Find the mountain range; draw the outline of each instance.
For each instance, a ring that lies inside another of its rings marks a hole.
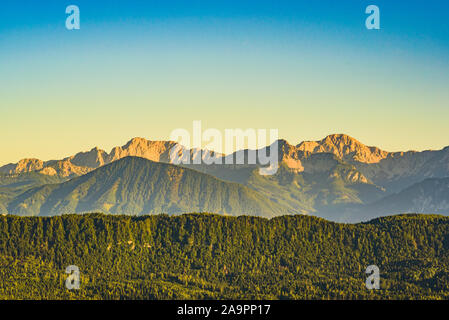
[[[171,214],[198,211],[204,211],[234,215],[247,214],[270,217],[282,214],[313,214],[337,221],[355,222],[389,214],[409,212],[449,214],[449,183],[449,147],[436,151],[387,152],[376,147],[370,147],[347,135],[335,134],[318,141],[305,141],[293,146],[284,140],[277,140],[279,168],[275,175],[265,176],[259,174],[259,165],[210,165],[204,164],[170,165],[170,150],[178,144],[172,141],[151,141],[141,138],[134,138],[123,146],[113,148],[110,153],[98,148],[59,160],[44,161],[37,159],[27,159],[0,167],[0,212],[25,215],[51,215],[72,212],[101,211],[108,213],[140,214],[166,212]],[[192,159],[203,156],[202,150],[185,150]],[[213,153],[213,157],[236,157],[237,153],[226,155]],[[256,152],[267,152],[264,147]],[[246,157],[249,151],[243,150]]]
[[[110,213],[123,213],[135,215],[161,213],[214,212],[224,214],[239,213],[243,214],[269,217],[286,214],[287,210],[247,187],[235,183],[225,182],[207,174],[165,163],[160,163],[137,157],[126,157],[101,167],[87,174],[59,184],[48,184],[30,189],[13,200],[8,207],[8,213],[22,215],[54,215],[67,213],[101,212]]]

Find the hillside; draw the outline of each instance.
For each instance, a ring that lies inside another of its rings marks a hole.
[[[258,165],[184,165],[186,167],[201,171],[227,181],[237,182],[246,186],[289,208],[293,213],[309,213],[313,214],[323,208],[331,208],[343,204],[355,204],[366,203],[377,200],[386,195],[385,191],[370,181],[352,164],[345,162],[334,154],[328,153],[311,153],[299,151],[293,146],[284,141],[279,141],[279,170],[273,175],[263,176],[259,174]],[[244,150],[246,160],[248,150]],[[230,157],[236,157],[234,152]],[[264,149],[257,152],[266,152]]]
[[[359,141],[345,134],[332,134],[319,141],[304,141],[294,146],[283,140],[278,140],[279,162],[284,164],[291,169],[297,172],[307,171],[307,159],[314,154],[332,154],[341,161],[353,165],[365,178],[370,180],[377,185],[395,191],[427,178],[449,176],[449,147],[436,151],[426,151],[388,152],[373,146],[367,146]],[[172,141],[153,141],[142,138],[133,138],[124,145],[119,147],[115,147],[108,153],[96,147],[87,152],[80,152],[72,156],[59,160],[44,161],[37,159],[24,159],[14,164],[10,164],[0,167],[0,173],[9,174],[17,174],[35,171],[48,175],[56,175],[62,177],[72,177],[82,175],[104,165],[128,156],[135,156],[158,162],[170,163],[170,150],[178,144]],[[183,150],[189,152],[191,159],[198,155],[196,150]],[[214,153],[213,156],[218,158],[222,155]],[[228,157],[235,157],[235,153],[227,156]],[[265,152],[265,147],[258,151]]]
[[[178,216],[157,215],[138,217],[91,214],[50,217],[32,217],[0,216],[0,299],[246,299],[449,299],[449,217],[411,215],[380,218],[367,223],[353,225],[332,223],[321,219],[302,215],[277,217],[270,220],[254,217],[227,217],[205,214],[193,214]],[[74,291],[67,291],[64,284],[67,275],[63,272],[68,265],[78,265],[81,275],[81,289]],[[379,266],[381,277],[381,289],[370,291],[365,288],[366,267],[373,264]]]
[[[376,212],[378,216],[388,215],[394,213],[405,213],[418,212],[435,213],[449,215],[449,178],[439,179],[427,179],[419,183],[413,185],[400,192],[387,197],[365,207],[368,211],[372,213]]]
[[[383,199],[399,199],[389,197],[429,178],[442,179],[449,177],[449,147],[436,151],[426,151],[388,152],[373,146],[368,146],[346,134],[332,134],[321,140],[313,141],[305,141],[293,146],[284,140],[277,140],[279,171],[271,176],[259,175],[259,164],[247,164],[249,150],[240,150],[230,155],[213,154],[217,159],[234,158],[242,151],[246,160],[244,165],[227,165],[185,164],[181,167],[202,172],[224,181],[241,184],[264,197],[270,204],[262,203],[261,207],[272,207],[268,211],[279,213],[301,213],[318,215],[336,221],[360,221],[387,214],[412,211],[420,213],[427,213],[419,208],[429,208],[424,201],[412,207],[405,201],[398,202],[396,206],[391,206],[395,211],[387,212],[382,209],[369,210],[369,206]],[[123,146],[114,148],[108,153],[98,148],[59,160],[43,161],[36,159],[27,159],[1,167],[0,172],[19,180],[29,180],[18,189],[13,183],[6,186],[0,186],[0,213],[7,211],[28,214],[36,214],[43,198],[47,197],[53,187],[43,185],[50,183],[57,183],[81,176],[128,156],[139,157],[161,163],[170,163],[170,150],[178,144],[170,141],[152,141],[141,138],[133,138]],[[65,199],[67,205],[46,208],[47,212],[58,213],[75,211],[74,202],[78,209],[91,208],[105,212],[116,209],[122,213],[148,212],[139,205],[129,205],[129,201],[121,206],[117,201],[123,198],[113,196],[111,201],[98,194],[99,202],[94,201],[83,207],[83,201]],[[185,212],[202,208],[201,204],[189,205],[182,205],[178,208],[176,203],[159,206],[161,200],[156,200],[157,205],[150,205],[150,212]],[[443,208],[449,203],[449,198],[437,197],[431,208]],[[36,196],[41,198],[27,203],[26,198],[32,191],[28,189],[43,186]],[[201,156],[201,150],[191,150],[183,149],[182,152],[188,153],[191,160]],[[234,210],[224,209],[221,203],[209,206],[210,211],[225,212]],[[25,191],[30,191],[15,202],[11,201]],[[265,154],[267,147],[255,151]],[[239,202],[239,199],[232,200],[228,197],[227,202]],[[196,185],[195,190],[204,190]],[[49,182],[43,176],[53,179]],[[60,212],[56,208],[68,210]],[[185,195],[192,192],[184,190]],[[34,175],[34,179],[29,179],[30,175]],[[275,210],[274,205],[280,208]]]
[[[32,188],[47,184],[58,183],[64,180],[54,176],[50,176],[43,174],[35,172],[26,172],[28,173],[14,174],[0,174],[0,214],[7,213],[7,204],[15,197]]]
[[[73,212],[78,213],[97,211],[108,213],[130,214],[169,213],[173,214],[194,211],[202,212],[206,211],[218,213],[238,215],[243,214],[270,217],[281,214],[287,214],[288,210],[281,205],[276,204],[249,188],[233,183],[225,182],[211,176],[192,170],[168,164],[155,162],[137,157],[127,157],[101,167],[85,175],[60,184],[44,185],[27,191],[10,201],[8,207],[8,212],[12,214],[25,215],[54,215]]]

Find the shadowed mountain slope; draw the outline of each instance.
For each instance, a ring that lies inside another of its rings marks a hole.
[[[245,214],[268,217],[289,213],[286,208],[269,200],[255,191],[237,184],[222,181],[212,176],[189,169],[135,157],[126,157],[82,176],[60,184],[46,185],[31,189],[17,197],[8,204],[8,213],[23,215],[53,215],[67,213],[78,213],[92,211],[99,211],[107,213],[128,214],[168,213],[199,212],[204,211],[237,215]]]
[[[436,151],[387,152],[376,147],[367,146],[346,134],[334,134],[317,141],[306,141],[293,146],[284,140],[279,140],[273,145],[278,153],[279,170],[273,175],[260,175],[260,164],[248,164],[250,150],[241,150],[226,156],[217,153],[205,154],[218,160],[235,159],[242,154],[245,164],[233,165],[214,164],[193,164],[192,160],[205,157],[201,150],[180,149],[181,154],[188,154],[192,164],[181,164],[180,167],[199,171],[224,181],[241,184],[253,190],[267,200],[290,213],[306,213],[320,215],[332,220],[341,221],[348,217],[348,212],[361,208],[356,214],[349,214],[355,221],[384,214],[383,208],[379,214],[367,208],[381,199],[401,192],[413,185],[430,178],[440,179],[449,177],[449,147]],[[17,207],[11,206],[13,198],[29,189],[42,185],[44,190],[52,187],[43,185],[67,180],[74,177],[78,177],[128,156],[135,156],[162,163],[170,163],[170,152],[179,145],[171,141],[151,141],[141,138],[134,138],[123,146],[113,148],[110,153],[97,148],[61,160],[43,161],[35,159],[27,159],[0,168],[0,173],[18,180],[29,180],[19,188],[0,187],[0,212],[8,211],[29,213],[31,207],[41,202],[40,200]],[[135,213],[134,205],[121,205],[115,202],[105,202],[105,207],[96,205],[101,211],[121,210],[125,213]],[[398,202],[396,208],[398,212],[414,209],[419,213],[424,213],[420,208],[428,208],[427,202],[417,202],[426,199],[419,197],[413,208],[409,208],[407,202]],[[432,208],[444,208],[449,199],[442,196],[433,199],[442,203],[433,203]],[[175,203],[168,207],[155,205],[154,208],[163,208],[168,212],[178,212],[190,207],[177,208]],[[255,151],[258,154],[268,154],[269,146]],[[221,211],[209,210],[213,212],[227,212],[219,202],[216,206]],[[209,193],[201,186],[195,186],[194,191]],[[44,182],[43,176],[52,177],[54,182]],[[112,197],[118,201],[128,199]],[[29,175],[34,175],[34,179],[29,179]],[[79,204],[79,209],[83,208],[83,204]],[[384,212],[390,214],[395,212]]]

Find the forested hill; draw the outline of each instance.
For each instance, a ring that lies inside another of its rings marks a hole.
[[[68,299],[185,299],[224,298],[255,299],[400,299],[449,298],[449,218],[435,215],[407,215],[380,218],[364,224],[339,224],[308,216],[284,216],[271,219],[245,216],[232,217],[204,214],[191,214],[179,216],[160,215],[136,217],[89,214],[41,217],[0,216],[0,298],[5,299]],[[65,268],[70,265],[78,266],[81,273],[81,289],[68,291],[65,287]],[[365,288],[366,267],[374,264],[380,268],[381,290],[369,290]]]
[[[288,209],[251,189],[235,183],[226,182],[209,175],[193,170],[165,163],[154,162],[143,158],[135,157],[126,157],[99,168],[87,174],[59,184],[48,184],[32,188],[10,200],[7,206],[7,213],[20,215],[45,216],[69,213],[100,212],[115,214],[126,214],[135,215],[139,214],[162,213],[177,214],[189,212],[212,212],[222,214],[238,215],[243,214],[270,217],[289,213]]]

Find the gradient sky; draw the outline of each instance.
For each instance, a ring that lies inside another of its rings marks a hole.
[[[205,128],[279,128],[279,135],[295,145],[303,140],[318,140],[331,133],[346,133],[369,145],[375,145],[389,151],[435,149],[449,145],[449,2],[440,0],[400,1],[325,0],[307,1],[247,1],[243,0],[171,1],[112,1],[44,1],[2,0],[0,8],[0,165],[26,158],[56,159],[98,146],[108,151],[136,136],[154,140],[167,139],[174,128],[191,129],[193,120],[201,120]],[[79,5],[81,13],[81,30],[65,30],[65,7],[71,4]],[[379,5],[381,13],[381,30],[367,30],[365,8],[371,4]]]

